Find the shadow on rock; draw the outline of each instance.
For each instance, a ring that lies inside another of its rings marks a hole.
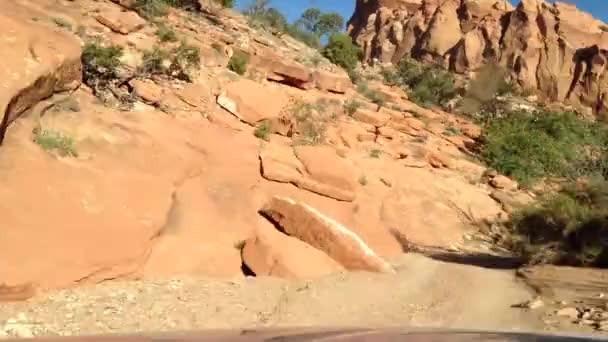
[[[483,253],[464,253],[438,252],[432,252],[430,253],[426,253],[427,256],[433,259],[445,262],[469,265],[486,268],[495,269],[517,269],[524,265],[524,261],[520,258],[511,256],[500,256]]]

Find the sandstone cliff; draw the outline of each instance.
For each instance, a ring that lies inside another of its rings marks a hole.
[[[438,62],[459,73],[467,74],[488,63],[497,63],[505,67],[511,74],[512,78],[525,88],[535,89],[548,100],[566,102],[590,107],[597,113],[605,113],[608,106],[608,73],[606,66],[608,59],[608,25],[577,9],[573,4],[560,2],[550,3],[540,0],[524,0],[515,8],[507,0],[358,0],[355,12],[348,24],[349,32],[364,51],[364,62],[395,63],[407,55],[427,62]]]

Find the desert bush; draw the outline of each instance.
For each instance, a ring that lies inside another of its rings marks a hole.
[[[240,75],[244,75],[246,73],[248,66],[249,60],[249,56],[246,54],[242,52],[235,52],[231,58],[228,64],[228,69]]]
[[[135,0],[133,5],[133,9],[137,11],[140,15],[146,18],[151,18],[163,16],[167,15],[170,7],[180,8],[186,10],[195,10],[200,8],[200,3],[196,0]],[[225,2],[227,1],[219,0],[219,2]]]
[[[429,106],[437,105],[445,107],[446,103],[457,95],[457,91],[455,85],[455,80],[452,74],[438,66],[432,65],[424,65],[408,58],[405,58],[400,61],[396,70],[383,70],[382,75],[386,84],[393,86],[399,85],[409,89],[411,99],[420,105]]]
[[[58,152],[61,156],[77,157],[78,154],[74,140],[71,136],[62,132],[54,130],[48,129],[41,129],[35,132],[34,142],[46,151],[54,151]]]
[[[515,213],[508,226],[512,234],[509,244],[512,249],[532,263],[547,263],[576,266],[608,267],[608,181],[599,178],[585,183],[571,184],[558,193],[546,197],[538,203]]]
[[[296,24],[287,25],[285,28],[285,32],[295,39],[301,42],[314,49],[319,49],[321,46],[320,37],[316,33],[307,31],[300,26],[296,23]]]
[[[200,48],[182,42],[178,47],[168,51],[156,46],[151,50],[144,52],[142,64],[138,71],[143,75],[148,76],[166,76],[175,77],[182,80],[189,81],[193,80],[191,74],[193,70],[198,70],[200,67]]]
[[[362,105],[361,103],[354,99],[353,99],[346,101],[344,104],[344,111],[347,115],[352,116]]]
[[[52,17],[51,19],[57,26],[61,27],[70,31],[72,31],[72,25],[70,22],[63,18],[59,17]]]
[[[268,141],[272,130],[272,125],[270,121],[268,120],[263,120],[256,128],[254,132],[254,135],[258,138],[263,140]]]
[[[296,143],[301,144],[315,145],[323,143],[325,140],[325,134],[327,123],[331,120],[335,118],[333,113],[328,110],[328,104],[322,100],[312,103],[299,102],[293,105],[290,110],[295,120],[296,124],[295,128],[298,134]]]
[[[103,46],[98,40],[84,44],[82,56],[83,72],[83,78],[84,82],[96,91],[107,89],[110,85],[118,76],[118,72],[121,65],[120,59],[123,54],[123,47],[115,45]]]
[[[168,62],[167,62],[170,58],[169,52],[163,49],[158,46],[156,46],[151,49],[153,50],[144,51],[142,59],[142,64],[140,68],[140,72],[146,76],[167,74],[168,70]]]
[[[178,40],[177,35],[174,30],[167,26],[163,24],[159,24],[156,33],[157,36],[161,42],[174,42]]]
[[[163,16],[167,15],[170,4],[170,0],[135,0],[133,7],[138,13],[144,17],[149,18]]]
[[[233,8],[234,6],[234,0],[215,0],[219,3],[225,8]]]
[[[377,105],[378,107],[377,111],[378,110],[380,110],[382,106],[384,106],[385,103],[385,99],[383,95],[378,91],[374,89],[369,88],[367,84],[368,83],[360,82],[357,86],[357,91],[364,96],[373,103]]]
[[[494,119],[505,114],[506,110],[503,103],[496,97],[515,93],[515,88],[512,83],[507,80],[507,74],[504,68],[496,65],[487,65],[480,69],[475,78],[469,84],[467,91],[459,105],[460,112],[479,121],[485,121]]]
[[[379,149],[375,148],[370,151],[370,157],[378,159],[382,155],[383,151]]]
[[[354,70],[361,56],[361,51],[357,46],[353,44],[351,37],[345,34],[338,33],[331,36],[328,43],[323,49],[322,54],[330,61],[335,64],[340,66],[348,71]]]
[[[607,158],[608,138],[607,129],[603,124],[588,122],[569,112],[536,112],[532,113],[518,112],[492,121],[484,127],[481,142],[481,156],[489,166],[503,173],[511,176],[524,185],[529,185],[542,178],[549,177],[564,177],[574,179],[598,174],[603,175],[608,175],[608,162]]]
[[[55,103],[52,110],[56,112],[61,111],[65,111],[78,112],[82,111],[79,103],[76,98],[72,97],[68,97],[64,99]]]
[[[359,182],[362,186],[366,186],[368,184],[368,180],[366,176],[365,175],[361,175],[363,176],[360,176],[358,180]]]
[[[188,81],[192,81],[191,71],[200,69],[200,63],[201,59],[200,48],[189,44],[184,41],[183,40],[179,46],[172,50],[171,54],[172,56],[170,69],[173,75],[180,79]]]

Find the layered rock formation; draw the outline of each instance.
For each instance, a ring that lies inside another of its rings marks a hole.
[[[577,9],[575,5],[561,2],[549,3],[542,0],[524,0],[515,8],[507,0],[358,0],[355,12],[348,24],[349,32],[364,50],[364,62],[378,61],[384,63],[395,63],[407,56],[428,62],[439,62],[457,72],[466,73],[473,71],[488,63],[496,63],[505,67],[522,87],[538,90],[547,100],[568,102],[572,104],[592,107],[596,113],[605,113],[608,106],[608,86],[606,66],[608,59],[608,25]]]

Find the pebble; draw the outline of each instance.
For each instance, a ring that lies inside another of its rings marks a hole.
[[[577,309],[576,308],[568,307],[558,310],[557,309],[556,315],[562,317],[567,317],[573,319],[577,319],[579,315],[579,313]]]
[[[544,302],[540,299],[535,299],[528,303],[528,308],[533,309],[537,309],[544,306]]]
[[[31,338],[35,336],[30,327],[26,325],[22,324],[7,324],[3,329],[6,334],[14,336],[20,338]]]

